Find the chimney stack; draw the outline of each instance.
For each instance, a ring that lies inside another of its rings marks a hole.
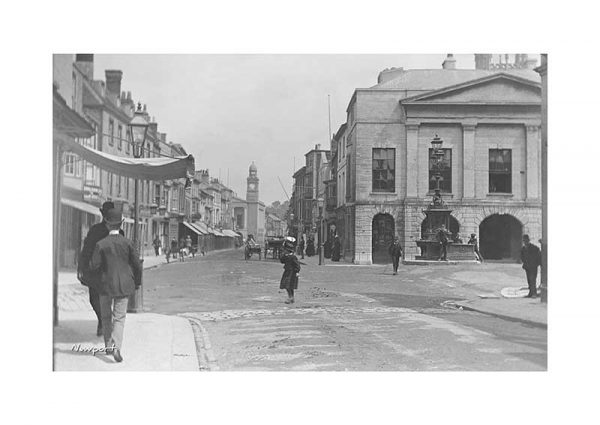
[[[202,170],[201,173],[201,179],[202,183],[209,183],[209,173],[208,169],[206,170]]]
[[[533,70],[536,66],[537,65],[537,61],[535,58],[531,58],[527,57],[525,60],[525,68]],[[525,56],[527,56],[526,54]]]
[[[89,81],[93,80],[93,54],[76,54],[76,64],[84,74]]]
[[[447,56],[443,63],[442,64],[443,69],[456,69],[456,60],[453,56],[453,54],[447,54]]]
[[[106,70],[105,73],[106,82],[106,86],[108,91],[113,94],[117,97],[119,97],[121,90],[122,70]]]
[[[377,81],[377,84],[380,84],[396,78],[400,76],[404,71],[403,67],[394,67],[390,68],[387,68],[379,73]]]

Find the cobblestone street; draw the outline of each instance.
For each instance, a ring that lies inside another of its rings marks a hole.
[[[204,370],[368,370],[546,370],[546,330],[473,312],[462,311],[441,306],[444,301],[465,299],[479,295],[493,296],[504,286],[517,286],[523,283],[522,272],[518,264],[463,264],[456,266],[402,266],[398,276],[392,276],[391,266],[355,266],[346,264],[318,266],[316,257],[305,258],[295,305],[283,304],[285,296],[278,288],[282,265],[272,260],[242,260],[242,251],[228,251],[162,266],[145,272],[145,308],[151,312],[181,315],[191,320],[197,333],[196,343]]]

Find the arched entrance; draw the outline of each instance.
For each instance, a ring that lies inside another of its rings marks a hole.
[[[493,214],[482,221],[479,227],[479,233],[480,251],[484,259],[491,259],[498,260],[505,259],[518,260],[520,256],[520,252],[522,235],[522,224],[513,216],[506,214]]]
[[[388,252],[389,246],[393,241],[395,233],[395,225],[393,217],[388,214],[378,214],[373,218],[372,227],[372,263],[384,264],[391,263],[391,258]]]

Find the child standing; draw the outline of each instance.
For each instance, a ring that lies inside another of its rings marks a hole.
[[[294,253],[295,242],[296,242],[295,238],[289,236],[285,238],[283,245],[283,253],[280,258],[280,262],[284,264],[284,270],[280,284],[280,289],[286,289],[289,298],[284,302],[288,304],[294,303],[294,290],[298,288],[298,277],[300,270],[300,266],[298,259]]]

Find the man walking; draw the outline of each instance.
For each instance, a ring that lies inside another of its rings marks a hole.
[[[298,248],[300,255],[301,253],[301,258],[304,259],[304,252],[305,244],[303,236],[301,236],[298,244]]]
[[[522,267],[526,273],[529,290],[527,297],[534,298],[537,296],[537,292],[536,283],[538,267],[541,265],[541,253],[540,248],[530,243],[529,237],[526,233],[523,237],[523,246],[521,250],[521,255]]]
[[[119,230],[123,220],[121,212],[113,208],[107,211],[105,217],[105,222],[109,232],[108,236],[97,243],[91,259],[91,268],[101,273],[101,282],[99,290],[103,332],[107,352],[111,351],[116,362],[120,362],[123,360],[121,352],[125,321],[129,296],[133,294],[141,285],[142,267],[137,250],[132,241],[119,234]]]
[[[398,237],[394,238],[394,242],[390,245],[389,249],[389,253],[392,257],[393,263],[393,275],[397,275],[398,268],[399,264],[399,261],[403,253],[403,251]]]
[[[474,245],[474,252],[478,261],[482,263],[483,262],[483,258],[479,251],[478,242],[477,237],[475,233],[471,233],[469,241],[468,239],[468,244],[470,244]]]
[[[98,242],[108,236],[109,232],[104,219],[107,211],[115,207],[113,202],[107,201],[101,206],[100,211],[103,217],[103,221],[92,226],[89,230],[83,244],[83,247],[78,260],[78,268],[77,272],[78,280],[89,289],[89,301],[97,317],[98,322],[97,327],[97,336],[102,336],[102,322],[100,304],[100,296],[98,292],[98,287],[100,284],[100,275],[90,269],[90,261],[94,250]],[[123,230],[119,230],[120,234],[124,235]]]
[[[446,228],[445,224],[441,224],[440,230],[439,228],[438,233],[438,238],[440,245],[440,256],[438,261],[447,261],[447,248],[451,234]]]

